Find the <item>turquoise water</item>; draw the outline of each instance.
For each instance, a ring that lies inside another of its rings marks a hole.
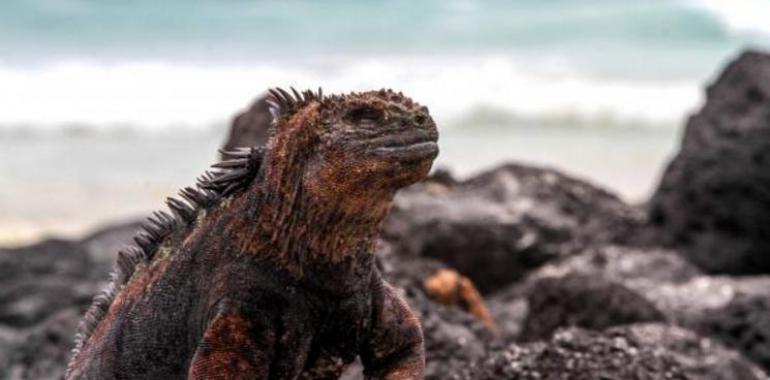
[[[365,1],[125,0],[1,0],[0,13],[0,243],[5,231],[60,233],[156,208],[177,187],[189,184],[211,159],[230,118],[269,86],[322,87],[328,93],[387,87],[399,89],[429,107],[440,127],[442,152],[437,163],[464,176],[498,163],[515,160],[553,166],[601,184],[634,201],[642,201],[654,187],[662,167],[677,145],[679,132],[687,115],[700,107],[704,87],[730,59],[747,47],[770,49],[770,0],[487,0]]]
[[[55,59],[90,58],[100,60],[142,59],[155,60],[180,59],[202,62],[228,62],[261,59],[302,60],[332,55],[351,56],[389,54],[510,54],[559,55],[590,68],[590,62],[617,52],[630,54],[613,60],[631,62],[635,51],[644,50],[654,53],[696,54],[714,58],[730,48],[748,42],[762,42],[756,34],[770,31],[767,25],[730,24],[744,12],[762,12],[763,1],[731,1],[717,8],[707,2],[664,0],[627,1],[610,0],[500,1],[317,1],[173,0],[98,1],[92,0],[5,0],[0,7],[0,44],[4,61],[14,63],[43,62]],[[675,73],[684,74],[669,57],[658,60],[656,54],[649,54],[651,62],[661,62]]]
[[[0,3],[0,102],[8,107],[0,112],[0,128],[82,126],[97,128],[124,127],[155,129],[172,126],[203,127],[224,120],[269,85],[326,86],[329,92],[381,87],[397,87],[430,105],[443,125],[488,109],[530,120],[564,120],[590,124],[608,120],[617,125],[671,126],[700,101],[700,87],[724,62],[746,47],[770,47],[770,0],[564,0],[474,1],[470,0],[388,1],[352,1],[140,0],[128,1],[64,0],[5,0]],[[34,111],[42,107],[50,111],[44,115]]]

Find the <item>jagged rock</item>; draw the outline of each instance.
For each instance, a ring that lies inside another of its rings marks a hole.
[[[591,247],[578,254],[551,262],[530,273],[525,280],[507,287],[493,294],[488,301],[493,319],[497,321],[505,341],[524,339],[521,335],[526,319],[531,335],[535,330],[540,331],[535,336],[548,335],[554,328],[575,323],[580,326],[599,328],[612,321],[616,324],[623,320],[623,305],[611,304],[622,308],[610,310],[618,313],[607,319],[602,315],[593,315],[598,318],[592,321],[590,311],[576,299],[583,297],[595,298],[589,293],[596,292],[596,297],[611,301],[617,296],[622,300],[626,296],[635,300],[634,305],[651,304],[647,301],[640,301],[637,293],[636,288],[627,288],[629,284],[637,281],[652,284],[685,282],[701,273],[675,252],[659,249],[645,249],[611,245]],[[560,310],[559,317],[546,315],[542,322],[549,321],[547,329],[541,329],[547,325],[533,326],[541,323],[534,315],[546,313],[545,309],[532,311],[534,316],[528,318],[530,306],[527,299],[533,299],[544,308],[552,307]],[[578,283],[571,289],[562,288],[577,280],[557,280],[566,276],[585,279],[585,283]],[[556,297],[552,305],[542,303],[549,295]],[[591,304],[600,303],[592,299]],[[565,294],[559,295],[560,288]],[[540,284],[545,284],[545,288],[541,288]],[[639,316],[647,316],[646,312]]]
[[[126,221],[104,226],[82,239],[79,243],[88,253],[93,262],[97,265],[94,269],[100,277],[106,275],[111,269],[119,250],[132,243],[132,239],[141,228],[142,222],[137,220]]]
[[[269,137],[269,130],[271,126],[272,118],[267,101],[267,96],[264,95],[257,98],[248,109],[240,113],[233,119],[226,142],[223,146],[222,150],[230,150],[237,147],[242,147],[261,146],[265,145]]]
[[[617,293],[630,292],[643,299],[663,315],[663,319],[689,328],[739,351],[766,369],[770,369],[770,335],[770,313],[770,276],[745,277],[711,276],[704,275],[672,251],[617,247],[596,247],[574,256],[548,264],[530,274],[526,280],[498,292],[489,300],[489,307],[507,339],[527,339],[533,321],[537,331],[551,331],[555,328],[571,324],[589,327],[601,319],[570,323],[570,321],[590,317],[592,309],[600,307],[601,314],[612,314],[615,305],[626,306],[609,301],[601,302],[602,294],[612,294],[611,288],[620,286],[626,290]],[[520,310],[512,314],[518,321],[506,326],[505,321],[512,308]],[[529,304],[531,298],[543,305],[541,311]],[[550,285],[549,279],[560,285],[555,287],[563,293],[556,293]],[[571,276],[583,279],[564,281]],[[581,297],[586,298],[585,305],[578,302]],[[547,329],[540,329],[541,325],[552,326]],[[552,292],[556,295],[546,300]],[[541,338],[542,334],[533,334]]]
[[[578,274],[588,276],[596,276],[615,281],[628,281],[639,279],[660,282],[669,282],[676,283],[685,282],[692,278],[701,274],[699,269],[684,259],[675,251],[656,248],[639,248],[611,245],[590,247],[581,253],[545,265],[534,272],[528,277],[529,281],[539,278],[563,276],[569,274]]]
[[[496,323],[498,327],[498,334],[503,342],[509,343],[518,341],[521,335],[525,321],[529,313],[529,306],[526,297],[506,297],[496,298],[496,295],[487,301],[488,306],[493,319]]]
[[[770,272],[770,165],[770,55],[756,52],[746,52],[729,65],[715,83],[708,88],[706,105],[688,121],[680,151],[667,168],[660,184],[650,203],[649,213],[651,222],[659,227],[660,235],[668,243],[686,248],[684,252],[690,260],[711,273],[745,274]]]
[[[578,327],[596,330],[601,330],[608,327],[639,322],[663,321],[665,316],[643,297],[619,283],[613,282],[600,277],[572,274],[562,277],[544,278],[537,281],[532,287],[533,291],[528,296],[528,314],[524,324],[520,339],[526,341],[548,339],[558,328],[571,327]]]
[[[94,270],[95,264],[81,244],[73,242],[51,239],[31,246],[11,249],[0,249],[0,324],[13,327],[26,327],[39,322],[61,309],[76,306],[84,309],[90,303],[94,293],[100,288],[100,282],[105,280],[105,273]]]
[[[393,246],[395,252],[402,256],[421,256],[437,258],[472,279],[483,292],[489,293],[521,278],[529,271],[551,260],[578,252],[590,243],[626,241],[637,234],[633,232],[640,228],[641,215],[608,192],[553,170],[508,164],[459,182],[450,179],[430,180],[400,193],[396,198],[393,209],[383,228],[383,238]]]
[[[759,295],[737,294],[728,304],[721,308],[707,311],[701,315],[695,326],[701,332],[715,337],[728,346],[733,347],[743,352],[747,356],[767,370],[770,370],[770,298],[767,294]]]
[[[0,378],[5,380],[4,373],[10,367],[11,357],[13,354],[18,337],[19,334],[17,330],[2,326],[0,326]]]
[[[507,349],[497,352],[456,374],[452,379],[459,380],[590,380],[603,379],[672,380],[697,379],[687,375],[675,356],[660,346],[647,344],[622,330],[615,330],[601,333],[578,329],[559,330],[549,342],[537,342],[520,345],[511,345]]]
[[[60,380],[69,357],[75,330],[82,313],[78,308],[70,308],[59,311],[41,324],[23,331],[8,348],[10,353],[5,368],[5,377],[0,369],[0,378],[7,380]]]
[[[492,300],[497,303],[506,302],[528,296],[537,289],[531,289],[539,279],[578,275],[592,277],[598,277],[611,281],[626,283],[638,280],[656,283],[682,283],[702,274],[699,269],[684,259],[674,251],[657,248],[639,248],[611,245],[601,245],[587,248],[580,253],[550,262],[533,271],[522,281],[499,291],[493,295]]]
[[[666,315],[668,319],[721,342],[727,346],[740,351],[748,358],[760,365],[766,370],[770,370],[770,312],[770,296],[767,291],[770,287],[770,276],[735,278],[723,276],[698,276],[680,284],[636,281],[627,284],[651,302]]]
[[[79,241],[51,239],[25,247],[9,249],[0,249],[0,380],[41,380],[61,378],[73,344],[77,324],[96,293],[104,286],[118,249],[129,242],[139,223],[129,222],[100,229]]]
[[[726,348],[717,342],[705,337],[700,336],[694,332],[677,326],[658,324],[636,324],[634,325],[612,328],[610,332],[618,331],[627,334],[641,344],[649,346],[659,346],[673,355],[684,371],[690,378],[704,380],[755,380],[768,379],[762,370],[735,351]]]
[[[90,304],[93,297],[105,284],[119,248],[130,242],[132,236],[139,226],[139,222],[129,222],[101,228],[78,242],[58,239],[50,239],[29,246],[9,249],[0,249],[0,325],[19,327],[30,326],[47,318],[59,310],[75,306],[83,310]]]

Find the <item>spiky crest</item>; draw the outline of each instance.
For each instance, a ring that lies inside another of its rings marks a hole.
[[[105,289],[96,296],[78,327],[71,359],[67,369],[67,376],[72,370],[75,360],[86,341],[108,310],[116,295],[130,279],[140,263],[149,263],[155,256],[159,248],[169,236],[179,233],[189,233],[189,227],[197,219],[200,212],[218,205],[224,198],[247,188],[258,175],[265,155],[265,149],[261,147],[244,147],[231,150],[219,150],[225,159],[214,164],[198,178],[195,187],[185,187],[179,191],[180,199],[169,197],[166,203],[171,213],[156,210],[147,220],[133,239],[135,244],[119,251],[109,283]],[[324,100],[321,88],[316,92],[308,90],[301,93],[290,87],[293,95],[280,88],[269,89],[270,112],[273,116],[273,125],[310,102]]]
[[[269,89],[267,101],[271,115],[273,116],[273,125],[277,124],[280,120],[289,115],[313,101],[323,101],[324,98],[322,90],[319,86],[317,93],[307,89],[301,93],[292,87],[290,87],[292,94],[280,88]]]

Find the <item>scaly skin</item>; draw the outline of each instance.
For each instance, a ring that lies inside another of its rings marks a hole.
[[[360,356],[367,379],[422,379],[424,367],[423,339],[419,322],[396,291],[383,280],[375,268],[373,253],[379,227],[397,190],[426,176],[437,153],[437,130],[425,107],[389,90],[326,97],[308,92],[292,96],[279,89],[271,97],[277,111],[274,133],[263,156],[257,150],[237,153],[250,169],[261,163],[250,179],[227,180],[227,170],[202,181],[199,186],[220,195],[211,205],[198,208],[189,216],[180,205],[169,204],[188,224],[177,223],[139,242],[147,259],[120,257],[128,271],[119,267],[114,287],[97,300],[81,326],[81,338],[68,370],[66,379],[337,379],[347,364]],[[158,239],[156,246],[146,243]]]

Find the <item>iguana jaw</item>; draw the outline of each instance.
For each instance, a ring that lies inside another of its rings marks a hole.
[[[438,137],[435,127],[430,128],[426,127],[403,130],[397,130],[392,133],[366,141],[367,148],[365,154],[379,158],[401,162],[410,162],[417,163],[423,161],[435,159],[438,154],[438,146],[436,142]]]

